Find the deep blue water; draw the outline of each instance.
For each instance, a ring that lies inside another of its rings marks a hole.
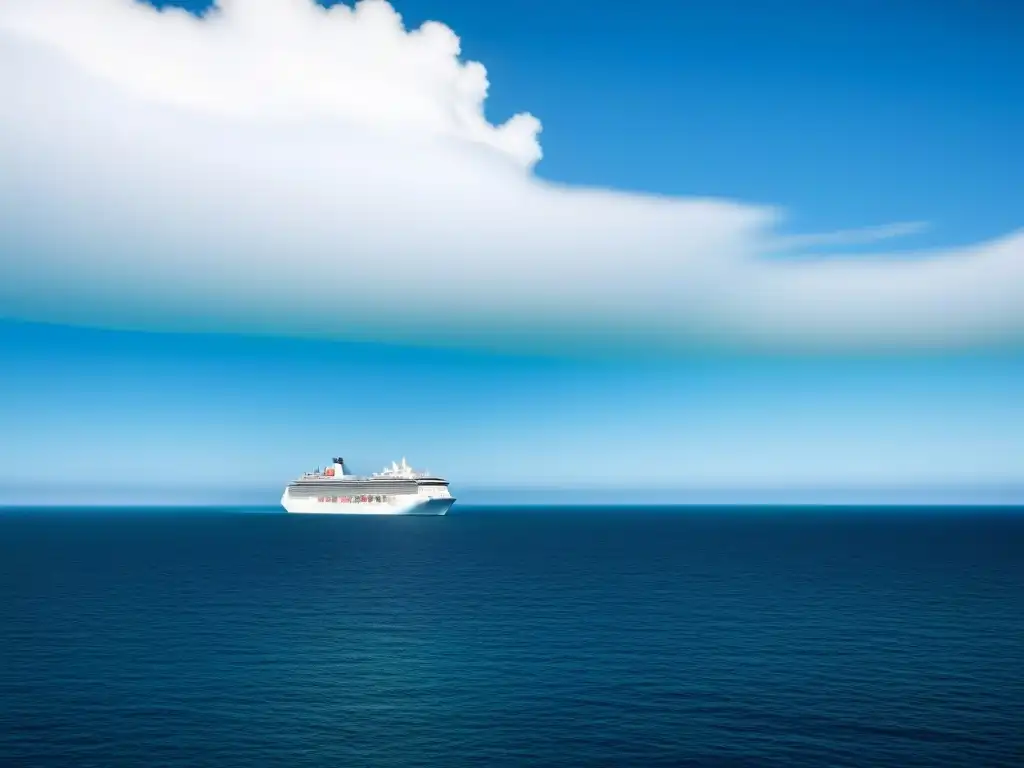
[[[484,510],[456,509],[450,517],[381,519],[171,511],[0,512],[0,764],[19,766],[571,766],[1020,766],[1024,748],[1024,514],[984,511]]]

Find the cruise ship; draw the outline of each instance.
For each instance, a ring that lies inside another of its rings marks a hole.
[[[447,513],[455,501],[448,488],[448,481],[440,477],[414,471],[404,458],[381,471],[366,477],[348,474],[343,459],[333,458],[333,464],[325,469],[305,473],[287,486],[280,502],[288,513],[365,514],[390,515],[418,515],[441,516]]]

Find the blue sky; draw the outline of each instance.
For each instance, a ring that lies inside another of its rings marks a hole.
[[[620,498],[612,492],[637,480],[667,494],[633,494],[633,500],[709,498],[780,498],[779,491],[827,491],[829,501],[846,498],[835,491],[929,491],[934,499],[973,489],[985,500],[1009,498],[1021,484],[1024,358],[1005,354],[876,359],[693,356],[671,360],[593,361],[471,353],[340,342],[116,332],[6,323],[1,334],[11,364],[3,385],[0,428],[5,436],[0,453],[8,495],[21,499],[29,488],[50,487],[47,498],[65,501],[68,481],[76,494],[103,501],[114,490],[140,497],[273,503],[276,487],[293,474],[342,453],[358,471],[370,471],[403,454],[419,466],[448,474],[470,499],[504,499],[480,491],[515,486],[590,490],[574,498]],[[221,491],[240,482],[248,488],[235,496]]]
[[[673,278],[656,250],[683,227],[639,198],[618,198],[599,210],[555,195],[566,216],[626,222],[591,241],[609,241],[607,261],[569,261],[564,252],[534,256],[556,274],[615,274],[616,260],[636,259],[644,282],[666,281],[664,293],[583,293],[575,305],[515,271],[489,273],[479,265],[455,265],[429,290],[436,301],[410,311],[370,294],[272,304],[281,272],[259,272],[264,259],[301,260],[316,241],[309,197],[293,211],[276,196],[245,205],[250,186],[223,187],[213,174],[136,204],[143,183],[174,176],[132,143],[129,127],[155,125],[153,115],[100,89],[83,98],[75,131],[54,117],[37,145],[32,130],[0,135],[0,152],[14,170],[0,192],[9,215],[0,218],[0,337],[6,368],[0,385],[0,499],[21,502],[45,487],[48,499],[68,500],[60,484],[88,487],[91,500],[127,492],[149,499],[218,497],[242,480],[253,489],[241,502],[272,502],[288,478],[339,453],[367,472],[403,455],[471,490],[519,485],[608,490],[640,480],[668,491],[815,489],[973,489],[984,498],[1020,498],[1024,477],[1024,357],[1019,330],[1020,271],[963,276],[961,293],[926,292],[947,278],[935,272],[887,274],[885,264],[832,280],[828,270],[796,284],[724,276],[744,290],[716,292],[715,271],[680,272],[677,319]],[[1024,10],[1013,2],[729,2],[701,4],[655,0],[629,11],[620,3],[528,2],[506,5],[454,0],[395,1],[408,29],[436,18],[460,36],[463,58],[484,62],[490,83],[485,116],[496,125],[525,110],[540,119],[543,157],[528,174],[561,187],[733,201],[739,208],[686,208],[686,249],[729,248],[755,205],[781,208],[780,236],[853,230],[900,222],[927,223],[897,241],[910,270],[923,249],[953,249],[1001,239],[1021,226],[1024,118]],[[417,249],[437,231],[396,207],[395,220],[338,247],[341,269],[373,276],[356,251],[367,244],[366,264]],[[571,243],[574,232],[526,214],[500,232]],[[485,208],[466,213],[467,243],[502,251]],[[866,243],[841,242],[843,265],[897,248],[881,236]],[[166,123],[168,156],[208,129],[206,123]],[[523,276],[529,290],[496,310],[491,301]],[[252,248],[253,277],[239,280],[235,256]],[[290,180],[284,162],[249,179]],[[17,106],[22,95],[0,76],[0,97]],[[96,126],[123,138],[92,145],[92,121]],[[444,209],[410,183],[409,201]],[[191,254],[178,272],[161,267],[181,251]],[[529,154],[521,143],[502,145],[518,163]],[[237,156],[267,145],[242,136]],[[0,19],[0,46],[20,54]],[[448,308],[460,295],[481,295],[480,303]],[[373,200],[381,185],[344,200]],[[992,264],[1020,264],[1012,249]],[[475,184],[474,170],[449,177]],[[431,270],[425,247],[417,275]],[[814,349],[785,345],[812,337]],[[811,256],[829,261],[827,242]],[[367,203],[359,220],[378,215]]]
[[[1019,139],[1024,130],[1024,102],[1015,96],[1024,86],[1024,51],[1019,43],[1024,24],[1024,7],[1012,0],[908,0],[898,3],[851,0],[727,0],[701,3],[653,0],[631,10],[620,3],[531,0],[508,5],[446,0],[414,0],[397,5],[410,24],[431,18],[442,18],[461,34],[465,55],[485,62],[493,85],[487,111],[502,119],[525,105],[544,120],[542,175],[551,179],[670,194],[719,196],[784,205],[793,211],[794,226],[822,230],[842,228],[855,221],[924,220],[935,223],[922,242],[967,242],[1020,227],[1019,191],[1024,181]]]

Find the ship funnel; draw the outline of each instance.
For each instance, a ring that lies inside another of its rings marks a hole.
[[[333,459],[333,465],[334,473],[333,473],[335,477],[342,476],[346,474],[344,463],[344,458],[338,457]]]

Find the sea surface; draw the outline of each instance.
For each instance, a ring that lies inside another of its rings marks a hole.
[[[0,510],[0,765],[27,766],[445,766],[990,766],[1024,766],[1024,511],[801,509],[476,509],[456,507],[447,518],[371,518],[246,513],[239,510]]]

